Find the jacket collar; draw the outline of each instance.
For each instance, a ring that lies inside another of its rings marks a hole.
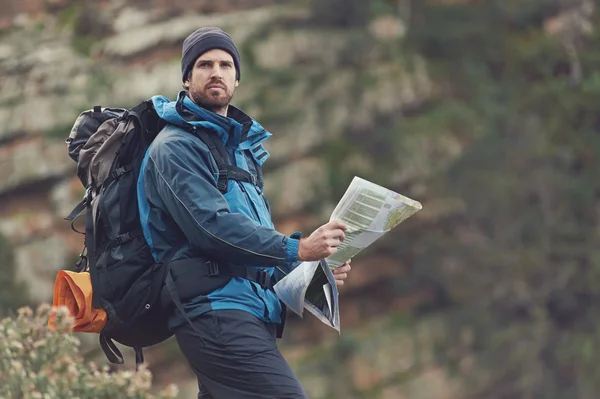
[[[164,120],[170,123],[182,127],[188,125],[207,128],[216,132],[225,145],[229,147],[239,147],[243,149],[250,148],[267,139],[271,136],[261,125],[239,109],[229,104],[227,117],[218,114],[201,107],[194,103],[188,96],[186,91],[180,91],[178,95],[177,101],[171,101],[163,96],[154,96],[152,99],[155,109],[160,117]]]

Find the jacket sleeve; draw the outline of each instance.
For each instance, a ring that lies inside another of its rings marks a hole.
[[[288,264],[297,260],[299,239],[288,237],[270,228],[259,225],[245,215],[231,212],[225,198],[217,188],[217,167],[207,147],[198,139],[190,135],[184,138],[172,137],[165,139],[150,152],[145,172],[145,184],[153,184],[171,216],[187,237],[193,247],[199,248],[204,254],[220,261],[250,265],[271,266]]]

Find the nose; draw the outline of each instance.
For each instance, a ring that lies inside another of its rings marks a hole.
[[[211,78],[221,78],[222,76],[222,72],[220,67],[217,63],[215,66],[213,66],[211,74]]]

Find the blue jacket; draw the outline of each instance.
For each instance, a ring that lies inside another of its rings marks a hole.
[[[207,146],[196,136],[180,127],[189,124],[199,126],[209,130],[223,141],[231,159],[235,159],[236,165],[257,175],[256,167],[261,167],[269,155],[261,144],[271,136],[262,126],[239,110],[230,105],[228,118],[209,111],[198,106],[181,91],[176,103],[162,96],[152,97],[155,109],[161,118],[169,123],[155,138],[145,155],[138,180],[137,190],[142,229],[156,261],[165,261],[172,248],[179,248],[172,260],[192,258],[200,256],[218,261],[247,265],[266,269],[273,276],[273,266],[281,266],[288,270],[297,259],[299,240],[284,235],[274,230],[267,201],[260,189],[251,183],[229,180],[227,193],[223,195],[217,188],[218,168]],[[279,323],[282,307],[275,294],[246,279],[233,278],[228,284],[206,296],[200,296],[183,303],[189,318],[213,309],[236,309],[246,311],[267,322]],[[176,311],[170,322],[173,327],[185,321]]]

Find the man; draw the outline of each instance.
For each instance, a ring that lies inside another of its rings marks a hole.
[[[258,123],[230,104],[240,80],[240,57],[232,38],[219,28],[200,28],[186,38],[183,44],[182,78],[185,89],[174,102],[160,96],[153,97],[153,103],[158,113],[168,124],[158,135],[147,152],[138,181],[138,196],[144,235],[157,261],[179,260],[204,256],[222,264],[244,265],[266,270],[273,277],[275,268],[287,272],[299,261],[322,260],[335,252],[344,237],[345,224],[335,220],[318,228],[308,238],[300,238],[299,232],[288,238],[274,229],[267,201],[262,192],[261,166],[269,155],[261,144],[270,136]],[[272,290],[245,278],[236,277],[225,280],[224,285],[209,289],[182,301],[183,313],[175,309],[169,323],[180,347],[197,376],[200,388],[199,397],[221,399],[268,398],[302,398],[307,396],[277,347],[276,332],[285,310]],[[219,190],[219,170],[209,148],[196,134],[190,133],[190,126],[206,131],[223,142],[230,162],[253,175],[258,183],[228,179],[226,193]],[[346,264],[335,270],[336,283],[342,286],[351,265]],[[198,286],[208,279],[199,279]]]

